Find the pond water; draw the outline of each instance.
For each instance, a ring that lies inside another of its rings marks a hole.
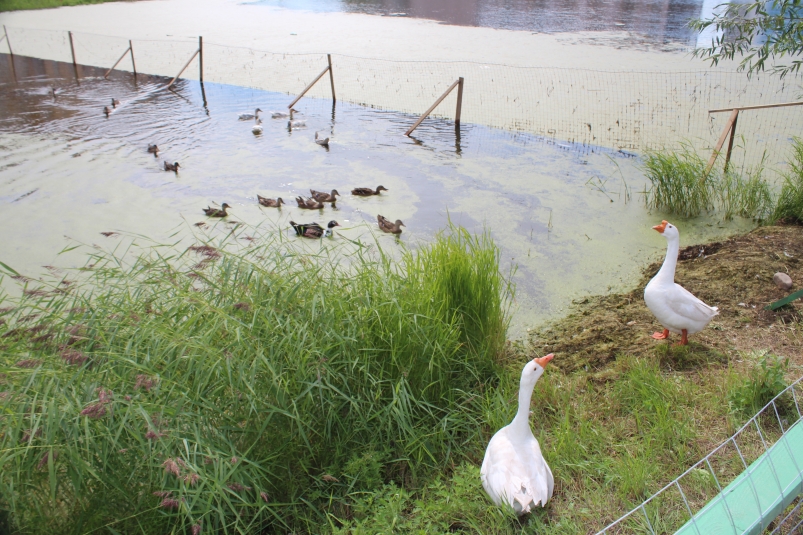
[[[28,276],[38,276],[46,265],[82,265],[86,257],[78,252],[58,253],[76,244],[122,249],[142,235],[165,243],[192,237],[195,223],[207,220],[200,209],[225,202],[232,206],[230,219],[252,225],[275,226],[292,237],[289,221],[339,221],[342,226],[334,240],[377,240],[388,249],[427,243],[451,220],[477,233],[487,227],[502,250],[504,268],[518,267],[513,280],[517,286],[512,336],[522,336],[526,328],[563,313],[574,298],[631,287],[640,267],[664,254],[665,241],[649,228],[667,216],[646,212],[641,194],[646,184],[634,155],[525,134],[433,119],[428,119],[409,138],[402,135],[417,117],[306,97],[295,106],[307,127],[288,129],[287,120],[265,117],[263,134],[253,135],[251,121],[237,121],[238,112],[284,110],[292,96],[233,86],[180,81],[174,91],[165,91],[165,78],[114,73],[105,81],[100,70],[84,67],[80,85],[72,77],[72,65],[17,57],[15,82],[9,76],[8,55],[0,58],[0,174],[0,261]],[[684,246],[747,229],[750,222],[678,222]],[[335,208],[312,212],[298,209],[292,199],[312,189],[343,193]],[[405,222],[401,239],[377,231],[376,214]],[[353,187],[375,187],[381,184],[390,190],[378,197],[358,198],[348,194]],[[260,208],[256,194],[288,201],[281,210]],[[163,160],[181,162],[178,174],[162,170]],[[107,119],[102,110],[114,97],[122,102]],[[315,132],[331,139],[329,151],[313,142]],[[206,234],[228,232],[232,226],[217,222]],[[145,151],[148,143],[157,143],[162,151],[157,159]],[[123,234],[106,238],[99,233],[112,231]],[[51,94],[52,84],[59,88],[55,100]]]
[[[692,46],[710,41],[711,33],[700,35],[690,30],[687,23],[692,19],[710,17],[717,5],[723,3],[717,0],[644,0],[637,2],[629,0],[592,0],[567,2],[559,0],[260,0],[250,3],[321,12],[349,12],[388,16],[405,16],[435,20],[446,24],[487,27],[545,33],[580,32],[629,32],[630,38],[618,42],[628,42],[634,48],[642,48],[645,44],[660,45],[671,44]]]

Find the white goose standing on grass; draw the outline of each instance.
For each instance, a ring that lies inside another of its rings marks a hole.
[[[680,345],[686,345],[688,341],[688,335],[697,333],[704,329],[708,324],[719,312],[717,307],[712,307],[706,304],[684,288],[674,282],[674,278],[679,251],[679,233],[676,227],[664,220],[652,228],[662,234],[667,240],[668,244],[666,257],[662,266],[656,275],[645,287],[644,298],[647,307],[664,327],[663,332],[656,332],[651,336],[655,339],[667,339],[670,332],[682,335]]]
[[[541,453],[539,443],[532,433],[529,423],[530,402],[534,386],[543,373],[546,366],[553,358],[552,353],[543,357],[534,359],[526,364],[522,372],[520,383],[518,411],[512,422],[498,431],[492,438],[487,448],[480,472],[483,487],[495,505],[509,504],[519,516],[528,513],[538,505],[544,507],[552,495],[554,486],[552,473]]]

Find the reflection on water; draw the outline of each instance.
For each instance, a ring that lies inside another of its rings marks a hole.
[[[20,58],[15,61],[18,84],[9,78],[8,56],[0,58],[0,150],[0,260],[26,275],[36,276],[44,265],[66,266],[84,263],[82,253],[57,254],[75,243],[123,250],[140,234],[166,243],[192,239],[193,232],[213,236],[231,231],[233,220],[280,230],[293,240],[288,221],[340,221],[335,240],[378,239],[390,252],[401,246],[393,236],[377,232],[376,214],[407,224],[399,242],[412,246],[427,242],[451,220],[475,232],[488,228],[501,248],[504,268],[516,267],[517,296],[513,335],[521,334],[525,327],[564,312],[571,299],[630,286],[633,275],[647,262],[663,254],[665,243],[650,227],[665,216],[646,212],[638,192],[645,187],[636,159],[627,154],[530,135],[462,124],[456,135],[454,122],[428,119],[408,138],[402,135],[416,117],[320,99],[303,98],[296,106],[307,127],[288,128],[287,119],[272,119],[265,113],[263,135],[252,135],[252,122],[236,120],[238,114],[255,110],[285,110],[292,96],[226,85],[205,84],[205,100],[198,83],[180,80],[175,91],[161,90],[167,79],[118,73],[103,81],[101,70],[84,67],[77,86],[70,65]],[[685,245],[739,230],[734,223],[720,229],[716,221],[678,222]],[[335,208],[309,212],[298,209],[292,199],[312,189],[345,193]],[[228,221],[209,221],[200,209],[226,202],[232,207]],[[378,197],[358,198],[347,194],[354,187],[375,187],[381,184],[390,190]],[[259,207],[256,194],[289,202],[280,210]],[[313,142],[315,131],[331,139],[329,152]],[[181,162],[178,174],[163,171],[163,160]],[[102,110],[114,98],[122,102],[107,118]],[[162,151],[156,159],[145,148],[155,142]],[[100,233],[114,231],[124,235],[107,237]],[[208,222],[209,228],[195,228],[197,222]]]
[[[640,37],[632,42],[659,44],[671,43],[694,46],[696,35],[687,27],[690,19],[710,15],[715,5],[707,0],[577,0],[573,1],[553,0],[260,0],[253,3],[296,9],[316,11],[340,11],[389,16],[406,16],[436,20],[448,24],[485,27],[546,33],[596,31],[630,32]]]

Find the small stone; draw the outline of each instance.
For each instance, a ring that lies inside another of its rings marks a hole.
[[[788,274],[780,272],[776,272],[773,277],[773,280],[778,287],[783,290],[788,290],[792,288],[793,284],[792,280]]]
[[[630,321],[625,324],[628,326],[632,326],[636,324],[635,320],[631,321]]]

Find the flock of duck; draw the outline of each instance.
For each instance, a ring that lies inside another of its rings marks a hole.
[[[495,504],[511,506],[520,516],[530,512],[537,506],[544,507],[553,495],[554,478],[529,425],[530,403],[535,385],[554,355],[549,354],[528,362],[522,371],[518,398],[518,410],[512,422],[495,433],[488,445],[480,471],[483,488]],[[661,268],[645,287],[644,298],[647,306],[665,329],[652,335],[653,339],[666,339],[672,333],[681,335],[681,345],[688,344],[688,336],[704,329],[719,312],[717,307],[711,307],[674,281],[679,249],[679,233],[676,227],[664,220],[653,228],[667,240],[667,253]],[[309,197],[298,196],[295,200],[300,209],[320,210],[327,204],[334,206],[339,195],[336,189],[328,193],[311,189]],[[332,219],[325,228],[317,223],[290,223],[298,236],[314,239],[332,236],[334,227],[341,225]],[[392,222],[378,214],[377,222],[380,229],[387,233],[400,234],[403,221]],[[259,114],[262,110],[257,108],[253,114],[245,113],[238,116],[238,120],[255,120],[253,132],[258,135],[263,129]],[[350,190],[352,195],[365,197],[378,195],[387,189],[380,185],[375,189],[361,187]],[[279,209],[284,202],[281,197],[274,199],[256,195],[260,206]],[[209,207],[202,209],[208,217],[226,217],[229,204],[223,203],[220,208]],[[289,119],[288,128],[305,126],[303,121],[294,121],[292,108],[289,113],[273,112],[272,118]],[[178,172],[180,164],[164,161],[164,170]],[[147,151],[158,157],[159,148],[156,144],[148,146]],[[316,131],[315,143],[328,147],[329,139],[319,139]],[[112,109],[120,103],[112,98]],[[110,109],[105,106],[104,113],[108,116]]]
[[[309,210],[322,210],[326,204],[334,206],[340,193],[334,188],[330,193],[310,189],[310,197],[299,196],[295,198],[298,208]],[[305,238],[316,239],[332,236],[334,227],[341,225],[332,219],[324,229],[318,222],[306,223],[289,222],[297,235]],[[384,232],[398,235],[402,233],[401,227],[405,226],[401,219],[393,222],[381,215],[377,215],[378,228]],[[255,124],[252,129],[253,134],[261,134],[263,130],[262,122],[259,116],[261,109],[257,107],[253,113],[243,113],[238,115],[238,121],[254,120]],[[272,112],[271,117],[275,119],[289,119],[288,128],[306,127],[305,121],[293,119],[293,114],[298,111],[290,108],[289,112]],[[389,190],[380,184],[377,188],[358,187],[351,190],[351,194],[355,196],[367,197],[380,195],[381,191]],[[224,202],[220,208],[208,206],[202,209],[205,215],[209,217],[223,218],[228,216],[228,209],[232,207]],[[273,208],[280,208],[284,202],[281,197],[274,199],[257,195],[258,204],[264,207]],[[163,165],[164,170],[177,173],[180,167],[179,161],[171,163],[164,159]],[[314,139],[315,143],[328,149],[329,145],[329,138],[320,139],[316,131]],[[148,144],[147,152],[157,157],[160,150],[157,144]],[[104,109],[104,114],[108,117],[111,111],[107,105]],[[112,98],[112,109],[121,103]]]
[[[528,513],[538,506],[544,507],[552,497],[554,486],[553,475],[529,426],[530,403],[534,386],[554,356],[550,354],[528,362],[522,371],[518,399],[518,410],[512,422],[498,431],[489,442],[480,471],[483,488],[495,504],[511,506],[520,516]],[[651,227],[667,239],[667,253],[661,268],[645,287],[644,299],[647,306],[664,328],[662,332],[652,334],[653,339],[666,339],[672,333],[681,335],[680,345],[688,344],[688,335],[697,333],[704,329],[719,312],[717,307],[711,307],[674,281],[679,251],[679,233],[676,227],[664,220],[661,224]]]

